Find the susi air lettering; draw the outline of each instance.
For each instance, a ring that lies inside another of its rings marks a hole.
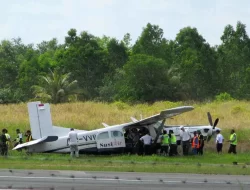
[[[119,146],[123,143],[119,141],[113,141],[115,142],[104,143],[100,143],[100,147],[102,148],[109,147],[114,147]]]
[[[96,139],[96,135],[95,134],[93,135],[89,135],[83,136],[83,139],[86,141],[91,141]]]

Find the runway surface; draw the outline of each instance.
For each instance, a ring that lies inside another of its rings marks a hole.
[[[64,190],[79,190],[102,190],[106,189],[111,190],[160,190],[164,189],[183,190],[192,190],[196,189],[211,190],[223,189],[232,190],[245,190],[250,189],[250,176],[221,175],[181,174],[146,173],[124,172],[99,172],[69,171],[35,170],[0,170],[0,189],[38,189],[36,190],[44,189],[53,190],[57,189]]]

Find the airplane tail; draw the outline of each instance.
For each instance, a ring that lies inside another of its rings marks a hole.
[[[50,111],[50,107],[48,103],[44,104],[43,105],[40,101],[38,102],[32,102],[28,103],[28,108],[30,124],[32,135],[33,139],[39,139],[43,137],[49,136],[53,136],[52,120],[51,117]]]

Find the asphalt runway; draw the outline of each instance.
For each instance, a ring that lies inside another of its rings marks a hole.
[[[250,189],[250,176],[220,175],[172,174],[155,173],[115,172],[101,172],[67,171],[31,170],[0,170],[0,189],[35,189],[40,190],[44,189],[53,190],[57,189],[64,190],[102,190],[106,189],[111,190],[160,190],[166,189],[181,190],[192,190],[196,189],[211,190],[223,189],[232,190],[246,190]]]

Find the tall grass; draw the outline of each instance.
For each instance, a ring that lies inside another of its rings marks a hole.
[[[183,102],[171,102],[165,101],[163,102],[157,102],[151,105],[147,104],[141,104],[131,105],[120,102],[111,103],[111,104],[106,103],[84,102],[51,105],[51,112],[53,124],[57,126],[72,127],[79,129],[88,130],[96,129],[102,127],[101,123],[104,122],[110,125],[123,123],[132,121],[129,119],[132,116],[138,119],[148,117],[158,113],[163,110],[179,106],[190,105],[195,107],[195,110],[177,116],[172,119],[167,120],[167,124],[176,124],[191,125],[200,124],[205,125],[209,124],[206,115],[208,111],[212,114],[214,121],[217,117],[221,119],[218,125],[223,131],[222,132],[226,140],[228,138],[230,129],[234,128],[238,134],[239,142],[238,150],[244,152],[250,150],[250,102],[244,101],[215,102],[207,103],[199,103],[191,102],[187,103]],[[29,121],[27,107],[26,103],[20,104],[0,105],[0,129],[7,128],[11,136],[14,137],[16,128],[19,128],[23,131],[29,129]],[[214,142],[212,141],[208,144],[207,148],[214,148]]]

